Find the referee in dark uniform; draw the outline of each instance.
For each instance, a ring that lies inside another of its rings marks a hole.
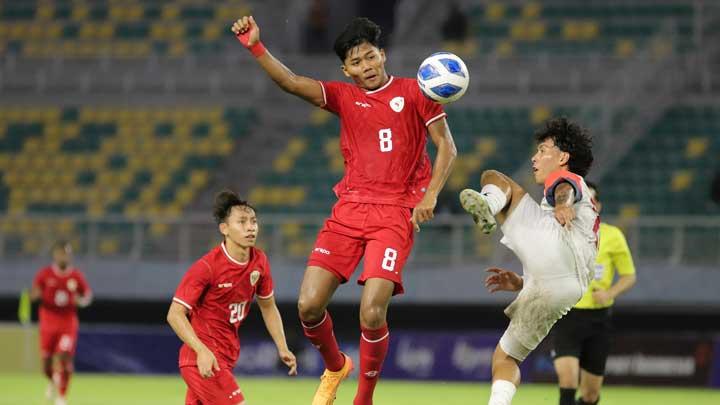
[[[635,268],[625,237],[619,228],[601,222],[599,230],[599,249],[596,261],[595,277],[585,294],[572,310],[555,324],[552,331],[554,364],[560,388],[560,405],[591,405],[598,404],[606,363],[611,342],[611,307],[616,297],[629,290],[636,283]],[[597,209],[602,210],[597,185],[587,182],[596,203]],[[618,276],[617,282],[613,283],[616,272]],[[581,395],[576,399],[578,387]]]

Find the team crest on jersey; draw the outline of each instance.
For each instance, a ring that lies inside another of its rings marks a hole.
[[[253,270],[250,275],[250,281],[252,286],[254,286],[256,284],[260,277],[260,272],[257,270]]]
[[[404,97],[396,97],[391,100],[389,104],[393,111],[400,113],[404,107]]]
[[[77,288],[77,282],[75,279],[71,279],[67,281],[67,286],[68,290],[73,291],[75,291]]]

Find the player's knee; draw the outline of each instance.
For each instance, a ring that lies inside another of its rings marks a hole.
[[[483,186],[490,183],[496,183],[498,179],[502,179],[501,173],[495,170],[484,170],[481,175],[481,183]]]
[[[308,323],[319,322],[324,314],[325,308],[315,302],[311,299],[301,296],[298,301],[298,312],[300,319],[304,322]]]
[[[369,305],[361,308],[360,315],[360,320],[362,326],[368,329],[377,329],[383,326],[386,322],[386,311],[385,307],[378,305]]]
[[[53,361],[52,357],[45,357],[47,358],[43,358],[43,371],[47,374],[52,374],[53,370]]]
[[[571,372],[558,370],[557,374],[558,376],[558,383],[561,388],[578,388],[578,383],[577,376]]]

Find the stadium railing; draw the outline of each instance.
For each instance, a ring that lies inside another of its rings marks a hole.
[[[139,217],[109,216],[98,218],[83,216],[0,216],[0,224],[9,228],[27,226],[22,223],[49,227],[50,231],[27,234],[0,232],[0,259],[35,259],[47,256],[54,239],[62,237],[74,243],[76,255],[85,258],[108,258],[132,261],[170,260],[189,263],[220,241],[216,225],[211,220],[209,214],[194,213],[175,217]],[[608,222],[620,226],[626,235],[635,260],[651,260],[672,265],[685,264],[715,265],[720,263],[720,216],[639,216],[631,218],[610,218]],[[416,244],[410,259],[411,263],[428,264],[441,263],[460,268],[467,264],[507,257],[507,250],[498,243],[499,235],[488,236],[481,234],[465,215],[438,214],[431,222],[422,225],[422,231],[416,235]],[[320,214],[261,214],[259,245],[270,253],[274,259],[292,261],[304,260],[312,248],[312,244],[325,216]],[[71,223],[71,227],[55,228],[51,225],[58,222]],[[51,231],[65,228],[65,233]]]

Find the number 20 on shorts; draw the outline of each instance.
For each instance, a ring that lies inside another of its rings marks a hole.
[[[397,251],[392,248],[386,248],[383,259],[381,265],[382,269],[389,271],[394,271],[395,266],[397,258]]]

